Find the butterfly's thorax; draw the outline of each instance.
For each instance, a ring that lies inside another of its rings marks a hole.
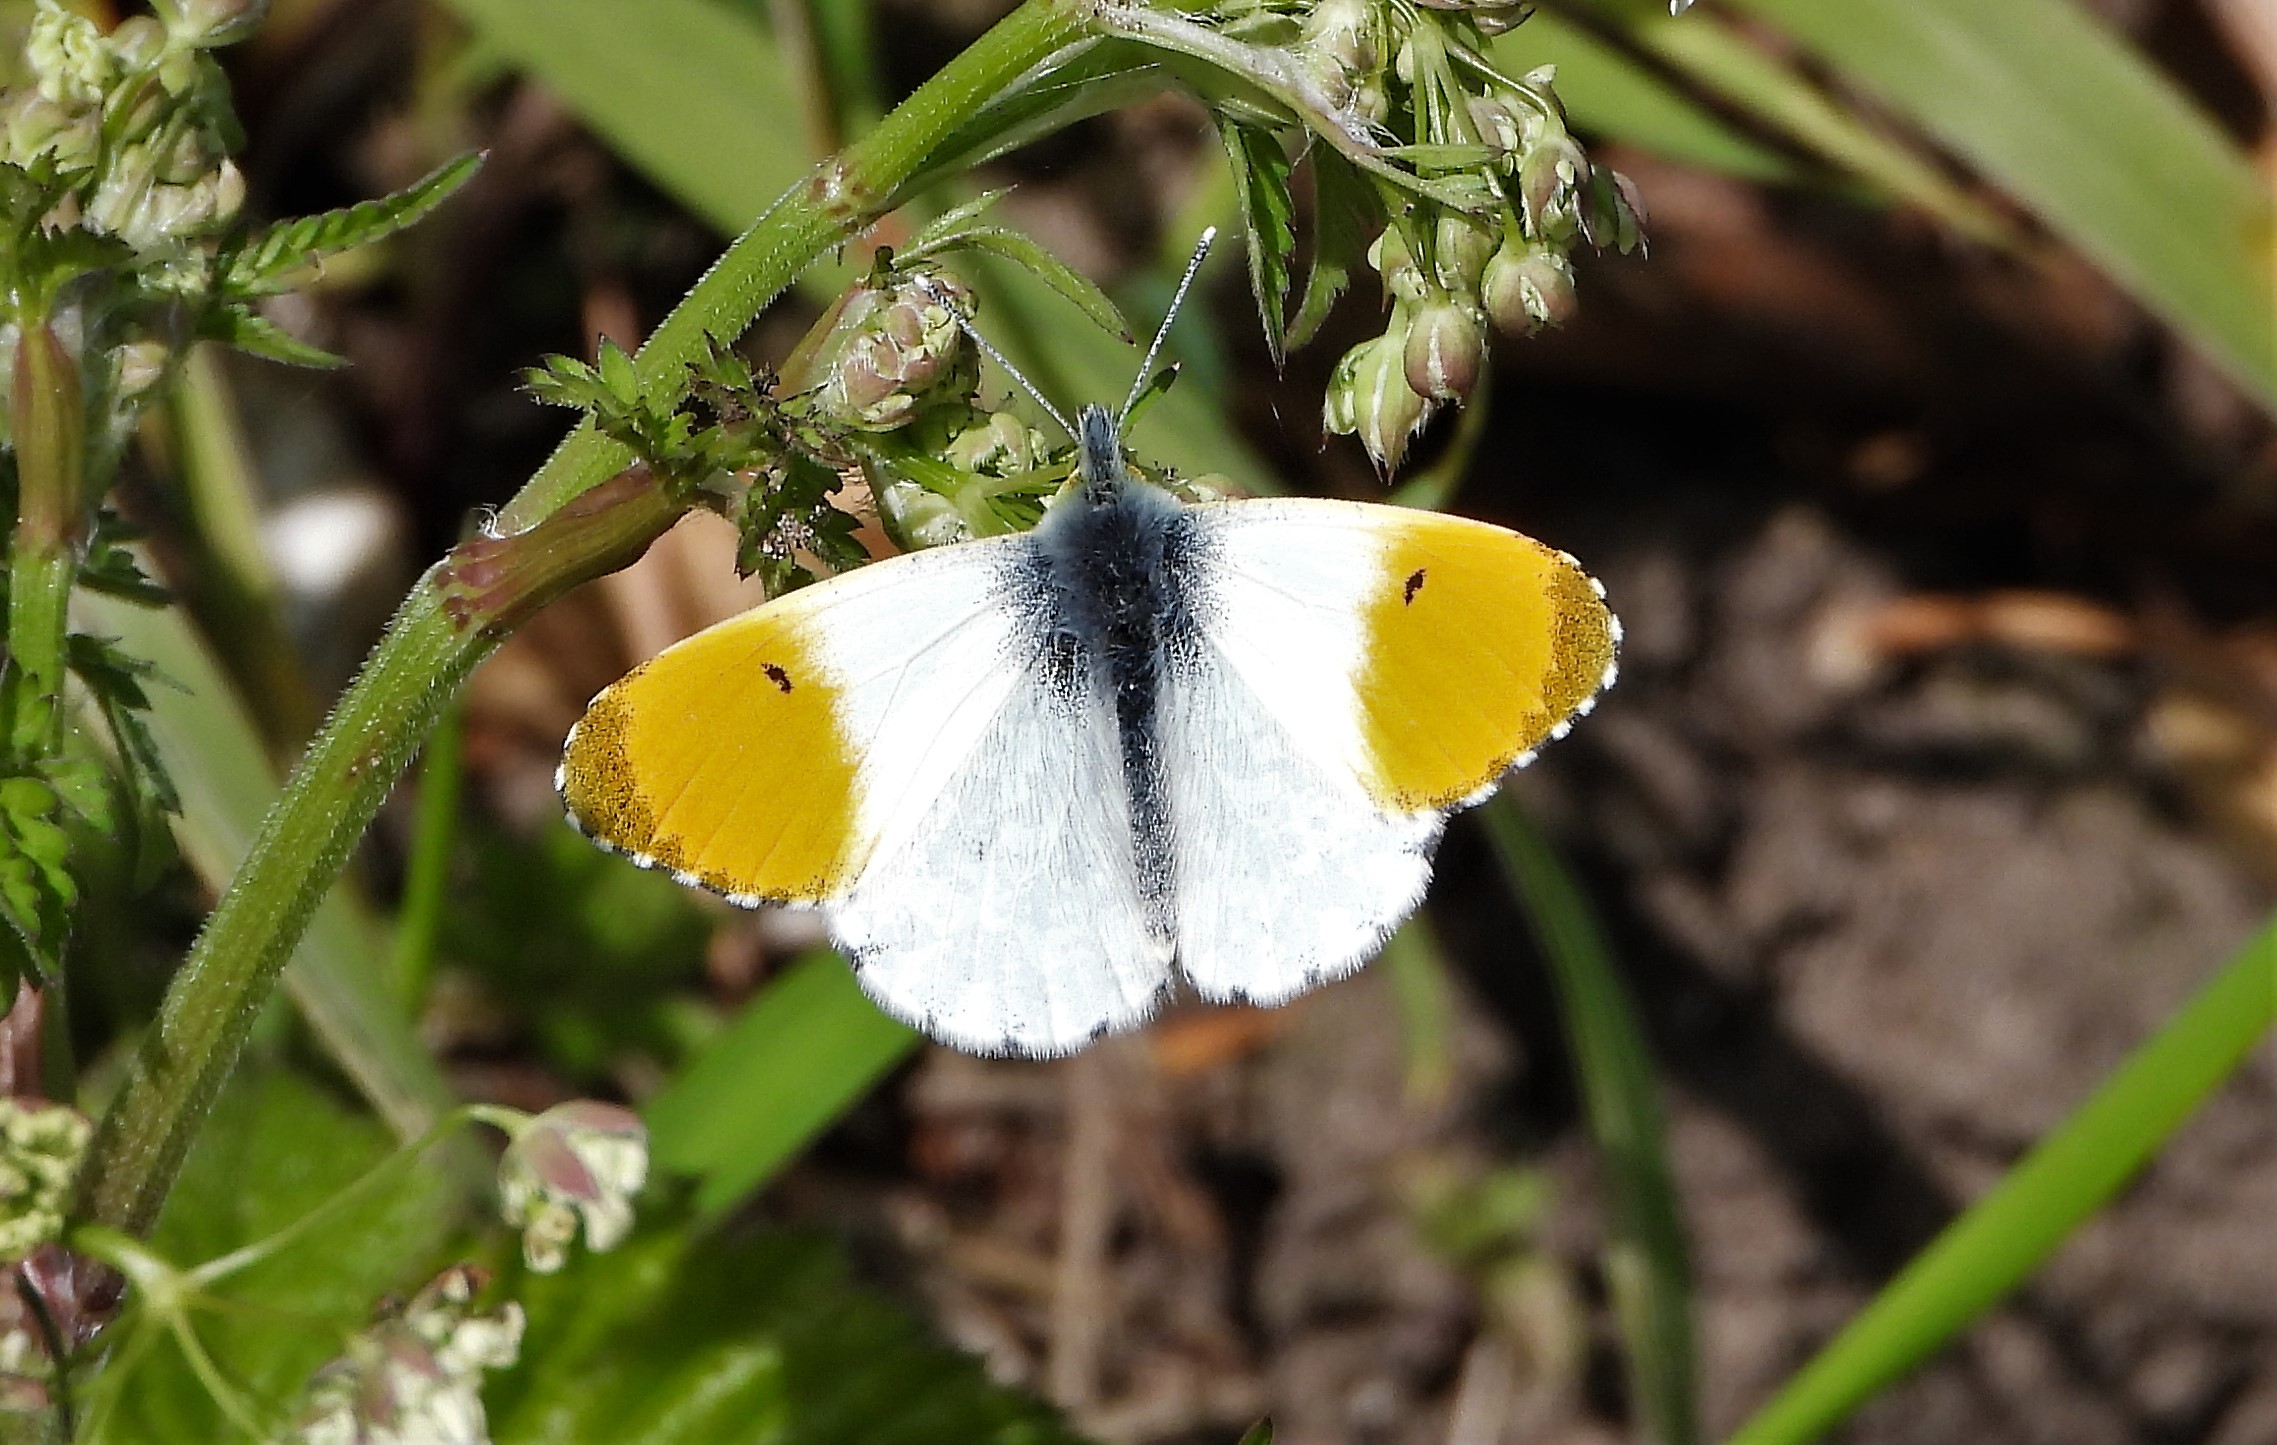
[[[1103,411],[1087,410],[1082,420],[1082,482],[1051,510],[1035,533],[1026,588],[1034,600],[1028,612],[1052,687],[1072,708],[1107,699],[1114,711],[1138,856],[1149,900],[1168,898],[1172,851],[1157,720],[1165,682],[1178,660],[1199,645],[1193,590],[1200,536],[1182,507],[1163,490],[1129,475],[1121,460],[1112,422]]]

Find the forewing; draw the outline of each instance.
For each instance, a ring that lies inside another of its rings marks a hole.
[[[1431,513],[1329,500],[1276,500],[1195,509],[1199,538],[1190,595],[1200,641],[1174,668],[1163,717],[1170,778],[1180,964],[1204,996],[1275,1002],[1362,965],[1421,898],[1445,815],[1481,799],[1612,679],[1619,629],[1594,582],[1566,555],[1505,529]]]
[[[558,782],[574,823],[607,846],[744,904],[819,905],[867,992],[890,1013],[952,1043],[984,1052],[1056,1053],[1145,1015],[1169,979],[1167,925],[1141,902],[1112,712],[1078,683],[1046,673],[1035,609],[1031,541],[1018,538],[941,548],[873,565],[772,602],[672,647],[598,696],[569,738]]]
[[[1017,681],[1017,628],[1002,604],[1002,582],[1018,545],[1009,541],[946,548],[882,562],[799,591],[717,625],[668,649],[599,694],[569,736],[557,780],[574,824],[610,848],[743,903],[819,904],[843,897],[914,800],[936,794],[993,720]]]

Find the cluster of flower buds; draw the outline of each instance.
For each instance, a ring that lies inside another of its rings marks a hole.
[[[227,82],[206,50],[245,34],[262,19],[267,0],[174,0],[156,5],[157,15],[129,17],[107,33],[53,0],[40,0],[24,47],[32,81],[0,101],[0,159],[55,186],[44,222],[52,228],[74,226],[120,239],[138,253],[159,251],[215,234],[232,220],[244,201],[245,181],[227,153],[236,137],[225,99]]]
[[[553,1273],[565,1264],[568,1247],[582,1227],[587,1247],[599,1253],[623,1241],[633,1224],[633,1199],[645,1182],[648,1162],[645,1128],[637,1115],[623,1107],[587,1100],[576,1100],[556,1106],[519,1124],[498,1168],[502,1216],[508,1225],[522,1230],[525,1261],[535,1272]]]
[[[1438,407],[1467,397],[1483,373],[1488,327],[1518,336],[1567,318],[1576,303],[1570,254],[1578,244],[1629,251],[1642,243],[1641,209],[1626,178],[1592,163],[1570,133],[1547,66],[1514,82],[1503,79],[1483,60],[1485,38],[1523,20],[1531,7],[1499,0],[1418,0],[1421,10],[1384,0],[1318,0],[1305,21],[1296,53],[1332,97],[1348,103],[1396,139],[1478,157],[1467,178],[1481,202],[1462,206],[1405,193],[1368,255],[1391,305],[1385,331],[1349,351],[1338,363],[1323,408],[1328,431],[1358,436],[1380,468],[1390,470]]]
[[[874,432],[902,428],[936,398],[967,395],[977,381],[977,365],[970,357],[957,321],[959,309],[971,305],[968,292],[944,273],[928,272],[895,277],[886,285],[859,285],[846,292],[782,368],[785,387],[810,394],[816,419],[847,429]]]
[[[92,1130],[88,1118],[66,1105],[45,1105],[19,1098],[0,1098],[0,1261],[14,1262],[60,1234],[70,1202],[70,1189]]]
[[[1012,499],[1006,483],[1018,483],[1053,463],[1050,439],[1012,412],[971,408],[944,420],[943,437],[911,437],[924,459],[907,453],[875,453],[865,459],[864,468],[883,523],[898,545],[911,551],[1009,531],[1015,521],[1034,521],[1033,510],[1016,519],[998,510],[998,502]]]
[[[487,1280],[481,1271],[464,1265],[447,1270],[422,1289],[408,1304],[352,1338],[345,1352],[315,1375],[305,1404],[286,1437],[294,1445],[435,1445],[448,1441],[474,1445],[489,1438],[481,1391],[484,1371],[510,1367],[519,1355],[525,1320],[520,1305],[508,1302],[489,1312],[477,1312],[472,1303]]]

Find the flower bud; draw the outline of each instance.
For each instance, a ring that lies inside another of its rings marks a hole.
[[[1503,95],[1469,96],[1466,101],[1466,110],[1482,144],[1499,153],[1505,155],[1519,150],[1525,141],[1524,121],[1519,113]]]
[[[1049,447],[1047,439],[1011,412],[988,412],[984,419],[956,433],[944,453],[944,460],[965,471],[1005,476],[1035,468]]]
[[[122,344],[114,354],[116,394],[121,401],[131,400],[142,395],[164,377],[170,353],[165,342],[147,338]]]
[[[520,1305],[510,1301],[490,1312],[475,1312],[471,1301],[487,1281],[483,1272],[464,1264],[442,1272],[399,1311],[351,1337],[344,1352],[314,1375],[304,1405],[282,1439],[296,1445],[407,1445],[411,1442],[478,1442],[490,1439],[482,1396],[483,1372],[510,1367],[518,1358],[526,1322]]]
[[[209,48],[236,42],[248,36],[266,19],[271,0],[154,0],[154,6],[164,19],[168,30],[178,43],[201,48]]]
[[[558,1105],[522,1125],[499,1163],[500,1210],[506,1223],[523,1231],[525,1259],[532,1270],[551,1274],[565,1263],[567,1246],[582,1226],[588,1248],[603,1253],[622,1241],[633,1223],[632,1199],[646,1181],[647,1145],[645,1126],[630,1110],[593,1101],[578,1100]]]
[[[1416,262],[1403,232],[1396,223],[1385,227],[1370,245],[1366,259],[1382,278],[1387,292],[1396,302],[1411,303],[1421,299],[1427,288],[1425,275]]]
[[[167,48],[167,31],[157,20],[147,16],[131,16],[118,24],[109,34],[107,41],[111,53],[121,67],[129,71],[141,71],[154,64]]]
[[[1484,333],[1472,309],[1448,300],[1424,305],[1408,330],[1402,355],[1403,373],[1407,386],[1418,395],[1434,400],[1458,400],[1469,394],[1477,382],[1484,357]]]
[[[1487,265],[1481,293],[1484,307],[1498,328],[1511,335],[1524,335],[1546,324],[1557,324],[1570,316],[1578,303],[1570,264],[1562,254],[1548,247],[1506,244]]]
[[[1380,21],[1374,0],[1320,0],[1305,18],[1298,47],[1350,76],[1374,71],[1380,63],[1379,37]]]
[[[1434,234],[1434,270],[1440,285],[1449,291],[1464,295],[1475,293],[1485,266],[1495,250],[1499,239],[1498,232],[1483,220],[1458,212],[1448,212],[1439,217]]]
[[[886,472],[881,466],[865,462],[864,468],[875,504],[887,532],[905,551],[917,551],[971,540],[972,530],[952,499],[930,489],[915,480]]]
[[[1589,175],[1589,163],[1580,148],[1562,130],[1542,137],[1527,151],[1519,165],[1518,186],[1526,232],[1537,237],[1543,235],[1552,213],[1567,201],[1577,185]]]
[[[1330,432],[1356,434],[1380,470],[1395,470],[1410,439],[1429,417],[1432,406],[1407,384],[1403,358],[1409,330],[1396,312],[1392,329],[1354,348],[1341,359],[1330,383],[1324,406],[1324,422]]]
[[[100,102],[114,75],[114,61],[101,33],[91,21],[65,10],[53,0],[41,0],[26,36],[24,56],[37,82],[38,93],[48,100],[90,104]]]
[[[1635,250],[1642,244],[1644,220],[1641,198],[1628,178],[1608,168],[1597,168],[1590,173],[1589,183],[1581,195],[1579,218],[1584,237],[1599,250],[1610,246],[1625,254]]]

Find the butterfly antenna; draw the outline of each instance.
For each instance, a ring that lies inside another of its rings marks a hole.
[[[1165,342],[1172,323],[1178,314],[1217,234],[1216,226],[1204,230],[1187,264],[1167,312],[1151,343],[1129,393],[1117,415],[1117,426],[1119,431],[1145,389],[1155,362]]]
[[[979,331],[946,291],[936,285],[931,276],[920,273],[913,278],[917,289],[949,311],[962,331],[978,350],[1011,377],[1071,439],[1077,439],[1077,432],[1067,419],[1019,369]]]

